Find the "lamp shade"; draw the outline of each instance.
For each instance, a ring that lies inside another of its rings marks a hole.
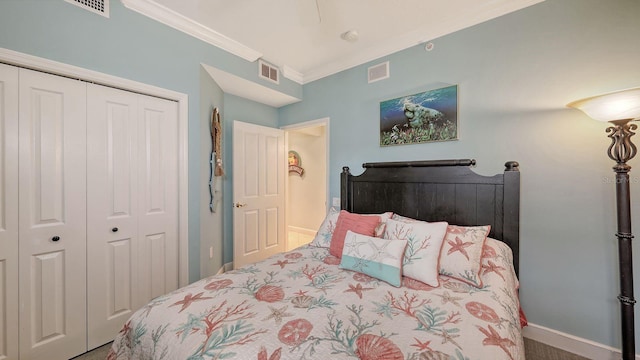
[[[623,90],[587,98],[575,101],[566,106],[581,110],[590,117],[596,120],[605,122],[619,120],[636,120],[640,119],[640,88],[632,88],[634,89]]]

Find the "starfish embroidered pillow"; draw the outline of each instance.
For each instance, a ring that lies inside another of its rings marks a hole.
[[[384,235],[384,239],[397,240],[406,240],[407,244],[404,255],[403,264],[403,275],[422,282],[433,287],[439,286],[438,274],[439,268],[439,258],[442,245],[447,230],[448,222],[435,222],[431,223],[420,221],[407,222],[392,220],[386,220],[386,227]]]
[[[332,236],[329,248],[330,250],[330,254],[338,258],[342,256],[344,241],[346,234],[349,230],[362,235],[373,236],[375,235],[375,230],[381,221],[381,217],[378,215],[363,215],[351,213],[341,209],[335,229]]]
[[[463,226],[449,225],[445,236],[440,255],[440,266],[439,273],[459,280],[476,287],[480,288],[483,284],[480,276],[483,247],[490,230],[490,225],[473,227]]]
[[[356,271],[379,279],[397,287],[401,286],[402,272],[402,261],[407,241],[389,240],[358,234],[348,230],[345,238],[340,268]]]

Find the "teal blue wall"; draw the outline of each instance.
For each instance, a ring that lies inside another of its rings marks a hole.
[[[479,25],[433,40],[435,47],[430,53],[418,46],[304,85],[304,101],[280,109],[280,126],[330,116],[330,190],[332,198],[339,196],[339,173],[344,165],[350,166],[353,174],[360,174],[362,162],[454,158],[476,158],[478,163],[477,171],[487,175],[501,172],[506,161],[520,161],[522,180],[521,213],[521,303],[532,323],[616,347],[620,345],[618,294],[615,205],[612,163],[605,153],[610,142],[605,133],[606,125],[589,119],[578,111],[566,108],[567,103],[587,96],[640,85],[640,2],[633,0],[548,0],[542,3]],[[379,102],[385,100],[447,85],[459,84],[459,141],[387,147],[379,147]],[[635,159],[629,164],[635,168],[632,172],[633,220],[640,225],[640,163]],[[366,82],[367,66],[389,60],[391,78],[370,84]]]
[[[215,104],[215,98],[209,98],[215,91],[209,83],[200,88],[203,78],[200,63],[204,63],[295,97],[302,97],[302,86],[283,78],[278,85],[258,79],[257,63],[251,63],[192,37],[125,8],[119,0],[111,1],[110,18],[105,18],[60,0],[0,0],[0,47],[160,87],[187,94],[189,98],[189,206],[189,280],[194,281],[200,278],[200,256],[201,202],[208,203],[208,193],[201,192],[201,183],[208,180],[208,176],[201,176],[201,157],[208,157],[207,146],[200,141],[202,123],[207,118],[210,107]],[[202,234],[218,248],[222,247],[222,238],[215,238],[215,234]],[[249,122],[260,122],[257,116],[245,121]],[[233,112],[233,104],[225,107],[226,111]],[[206,104],[201,104],[201,90],[207,98],[202,100]],[[225,209],[230,209],[230,204],[220,204]],[[231,133],[225,133],[224,138],[231,138]]]

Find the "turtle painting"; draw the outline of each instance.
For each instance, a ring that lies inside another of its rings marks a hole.
[[[380,145],[383,146],[453,140],[457,140],[457,85],[454,85],[421,93],[380,102]]]

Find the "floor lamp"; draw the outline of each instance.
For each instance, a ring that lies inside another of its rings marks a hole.
[[[567,105],[582,111],[593,119],[613,124],[605,130],[612,142],[608,149],[608,156],[617,163],[613,168],[616,176],[617,231],[620,286],[620,292],[619,299],[621,311],[622,339],[622,359],[627,360],[635,359],[634,312],[633,277],[632,246],[632,236],[631,228],[629,172],[631,167],[626,163],[635,156],[637,151],[636,147],[630,140],[638,126],[630,121],[640,120],[640,88],[635,88],[592,97],[573,102]]]

